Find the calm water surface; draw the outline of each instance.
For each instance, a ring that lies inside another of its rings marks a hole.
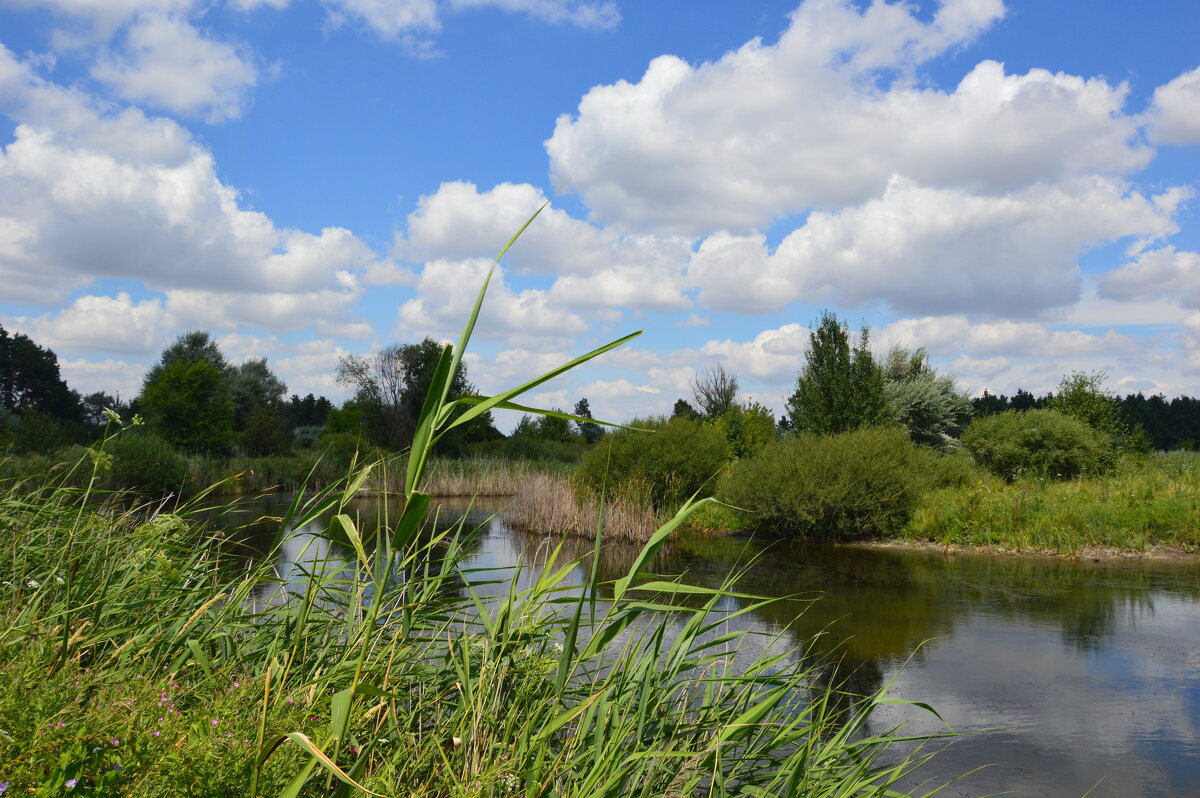
[[[1012,795],[1062,797],[1200,796],[1200,562],[1076,562],[1053,560],[761,543],[742,539],[699,538],[678,541],[656,559],[653,570],[705,586],[717,586],[733,566],[747,568],[738,589],[759,595],[805,597],[775,604],[749,622],[768,633],[786,629],[798,647],[819,634],[817,646],[840,657],[856,689],[866,692],[893,681],[892,696],[932,704],[951,727],[966,734],[936,756],[920,775],[927,788],[981,767],[940,794],[950,796]],[[540,564],[547,543],[541,537],[512,529],[503,521],[503,500],[476,504],[469,521],[481,527],[467,565],[479,568]],[[300,590],[303,570],[326,558],[336,567],[352,554],[315,536],[317,529],[286,544],[275,563],[285,584]],[[881,731],[905,720],[913,733],[941,730],[933,717],[899,707],[877,715],[873,725]],[[614,546],[604,554],[600,572],[609,578],[625,573],[635,550]],[[275,497],[246,506],[246,518],[280,512],[287,498]],[[275,530],[266,525],[246,528],[246,542],[265,551]],[[582,557],[591,550],[591,541],[568,541],[566,555]],[[442,517],[462,514],[459,500],[447,500]],[[375,505],[364,502],[362,513],[369,516]]]

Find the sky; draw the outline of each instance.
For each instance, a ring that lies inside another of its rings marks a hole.
[[[1104,372],[1113,392],[1200,396],[1200,47],[1200,3],[1164,0],[1135,3],[1064,0],[945,0],[937,2],[630,0],[0,0],[0,324],[54,350],[72,388],[133,396],[162,349],[184,330],[207,329],[233,362],[263,356],[294,393],[347,397],[335,377],[338,359],[424,338],[455,339],[493,256],[538,206],[547,207],[500,263],[467,358],[470,378],[483,393],[501,390],[626,333],[645,330],[636,340],[542,387],[531,403],[568,409],[585,396],[596,416],[616,420],[669,411],[698,375],[719,364],[738,377],[744,397],[781,411],[803,365],[809,327],[830,309],[854,329],[867,325],[874,350],[919,346],[968,393],[1049,392],[1069,371]]]

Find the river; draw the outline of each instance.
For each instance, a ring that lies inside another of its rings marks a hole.
[[[728,537],[685,537],[666,548],[652,564],[658,574],[679,574],[684,582],[715,587],[733,567],[745,569],[738,590],[766,596],[795,596],[750,619],[765,632],[787,631],[796,644],[836,656],[855,690],[870,691],[890,682],[892,697],[929,703],[960,736],[919,772],[925,790],[974,770],[939,795],[1114,798],[1200,796],[1200,561],[1113,560],[1100,562],[762,542]],[[468,520],[481,528],[470,549],[471,568],[502,568],[539,563],[547,544],[541,537],[510,528],[503,518],[503,499],[478,502]],[[349,560],[352,552],[319,538],[313,528],[280,549],[275,565],[286,586],[299,590],[303,571],[316,560]],[[897,706],[874,717],[877,732],[904,721],[908,733],[944,731],[932,716]],[[622,575],[635,553],[627,547],[607,547],[601,562],[601,576]],[[280,513],[288,499],[276,496],[244,504],[243,519]],[[247,526],[240,538],[254,550],[269,550],[273,525]],[[584,557],[591,549],[591,541],[568,540],[566,555]],[[466,502],[455,499],[445,501],[441,517],[458,517]]]

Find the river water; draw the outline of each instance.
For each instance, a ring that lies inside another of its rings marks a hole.
[[[750,623],[769,633],[787,629],[796,646],[817,647],[837,657],[855,690],[868,692],[890,682],[892,697],[930,703],[959,736],[919,772],[926,790],[974,769],[939,795],[1118,798],[1200,796],[1200,560],[1162,562],[1135,560],[1093,562],[760,542],[739,538],[693,537],[674,542],[652,563],[653,570],[696,585],[717,586],[734,567],[745,570],[737,589],[757,595],[796,596],[752,617]],[[503,499],[475,504],[468,521],[481,528],[470,549],[470,568],[497,568],[539,564],[547,543],[539,536],[510,528],[503,518]],[[302,571],[317,560],[350,560],[353,553],[317,537],[315,528],[283,545],[275,565],[285,584],[300,590]],[[933,716],[898,706],[874,717],[877,732],[904,721],[909,734],[945,731]],[[602,555],[601,577],[622,576],[636,552],[613,545]],[[271,497],[244,505],[244,518],[281,513],[287,497]],[[247,527],[243,538],[253,549],[268,550],[275,528],[267,524]],[[591,541],[568,540],[565,555],[583,557],[591,550]],[[459,517],[464,508],[461,500],[446,500],[441,517]]]

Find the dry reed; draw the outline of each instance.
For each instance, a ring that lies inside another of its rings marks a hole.
[[[528,476],[521,483],[508,510],[508,519],[514,526],[544,534],[594,537],[599,522],[601,506],[597,499],[579,500],[567,476],[539,473]],[[648,540],[658,526],[652,506],[647,499],[631,493],[607,497],[602,507],[605,539],[641,542]]]

